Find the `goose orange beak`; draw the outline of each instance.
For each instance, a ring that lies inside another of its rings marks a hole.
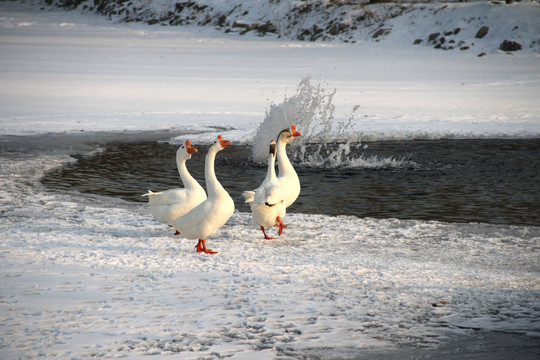
[[[218,137],[218,138],[220,142],[222,148],[226,148],[227,146],[232,145],[232,142],[229,140],[224,140],[220,134]]]
[[[302,134],[296,130],[296,126],[294,124],[291,128],[291,133],[293,137],[302,136]]]
[[[187,153],[191,155],[192,154],[199,151],[199,150],[191,146],[191,141],[189,140],[187,140],[185,144],[186,144],[186,149]]]

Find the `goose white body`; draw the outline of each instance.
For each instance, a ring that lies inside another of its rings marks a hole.
[[[288,207],[295,202],[299,195],[301,188],[299,178],[286,153],[286,145],[296,137],[302,135],[296,131],[296,127],[292,125],[291,129],[286,129],[280,132],[277,142],[277,157],[279,174],[278,179],[285,192],[286,198],[286,207]]]
[[[246,202],[250,204],[253,218],[258,225],[260,225],[266,239],[271,239],[267,235],[264,229],[272,226],[276,224],[280,225],[279,235],[281,235],[283,227],[282,219],[285,217],[286,212],[285,199],[286,197],[285,192],[275,173],[275,161],[276,157],[275,142],[270,145],[270,151],[268,161],[268,167],[266,176],[261,185],[254,191],[246,191],[242,194]]]
[[[172,221],[171,225],[179,231],[182,237],[189,239],[199,239],[199,243],[197,246],[197,251],[203,251],[209,253],[215,253],[205,247],[206,238],[216,233],[227,221],[232,215],[234,211],[234,201],[220,183],[216,177],[214,169],[215,155],[231,143],[223,139],[222,141],[221,136],[209,147],[205,162],[205,178],[208,197],[201,203],[186,214]]]
[[[187,169],[185,161],[191,158],[191,154],[198,150],[192,147],[189,140],[177,150],[176,158],[178,171],[183,184],[185,188],[179,188],[171,189],[161,192],[152,192],[150,189],[147,194],[141,196],[148,196],[148,202],[150,206],[151,212],[157,221],[166,224],[170,224],[175,219],[184,215],[201,203],[207,198],[206,194],[203,188],[192,176]]]

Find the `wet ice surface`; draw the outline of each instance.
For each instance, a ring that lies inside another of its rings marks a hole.
[[[371,358],[432,356],[439,346],[448,359],[467,354],[485,358],[518,353],[521,358],[534,358],[538,350],[540,302],[538,258],[539,227],[519,226],[479,224],[456,224],[432,221],[364,218],[295,213],[286,215],[289,227],[278,240],[265,241],[248,213],[238,211],[208,243],[209,247],[220,252],[215,257],[194,253],[194,242],[173,237],[171,230],[155,222],[144,204],[106,197],[43,189],[37,181],[44,171],[69,159],[58,154],[12,154],[2,160],[1,184],[2,210],[0,257],[3,265],[1,271],[1,322],[4,335],[0,353],[5,357],[61,356],[66,357],[105,357],[176,354],[181,358],[203,357],[294,358]],[[473,343],[458,346],[455,339],[463,336]],[[72,141],[76,149],[80,140]]]

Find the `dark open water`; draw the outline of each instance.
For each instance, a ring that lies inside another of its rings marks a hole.
[[[437,220],[451,222],[481,222],[499,224],[540,225],[540,139],[490,140],[426,140],[373,142],[358,148],[356,156],[382,160],[375,167],[337,168],[315,168],[296,163],[303,190],[296,203],[289,208],[287,212],[316,213],[331,215],[351,215],[362,217]],[[74,155],[78,161],[47,173],[42,180],[45,187],[120,197],[129,201],[145,201],[140,195],[150,189],[157,191],[181,186],[175,163],[176,145],[153,142],[138,141],[109,143],[103,152],[90,156]],[[265,176],[266,167],[252,162],[250,147],[234,145],[219,153],[216,162],[216,172],[219,179],[231,195],[240,211],[249,211],[241,196],[242,191],[257,187]],[[204,159],[207,146],[196,146],[199,150],[187,164],[189,171],[204,185]],[[384,159],[398,160],[384,166]],[[295,150],[289,149],[291,156]]]

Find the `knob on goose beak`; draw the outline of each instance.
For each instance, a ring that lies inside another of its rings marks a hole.
[[[291,128],[291,133],[292,137],[302,136],[302,134],[296,130],[296,126],[294,124]]]
[[[191,146],[191,141],[189,140],[187,140],[185,144],[186,144],[186,149],[187,153],[191,155],[199,150]]]
[[[232,145],[232,142],[229,140],[224,140],[220,134],[218,137],[218,138],[220,142],[222,148],[226,148],[227,146]]]

